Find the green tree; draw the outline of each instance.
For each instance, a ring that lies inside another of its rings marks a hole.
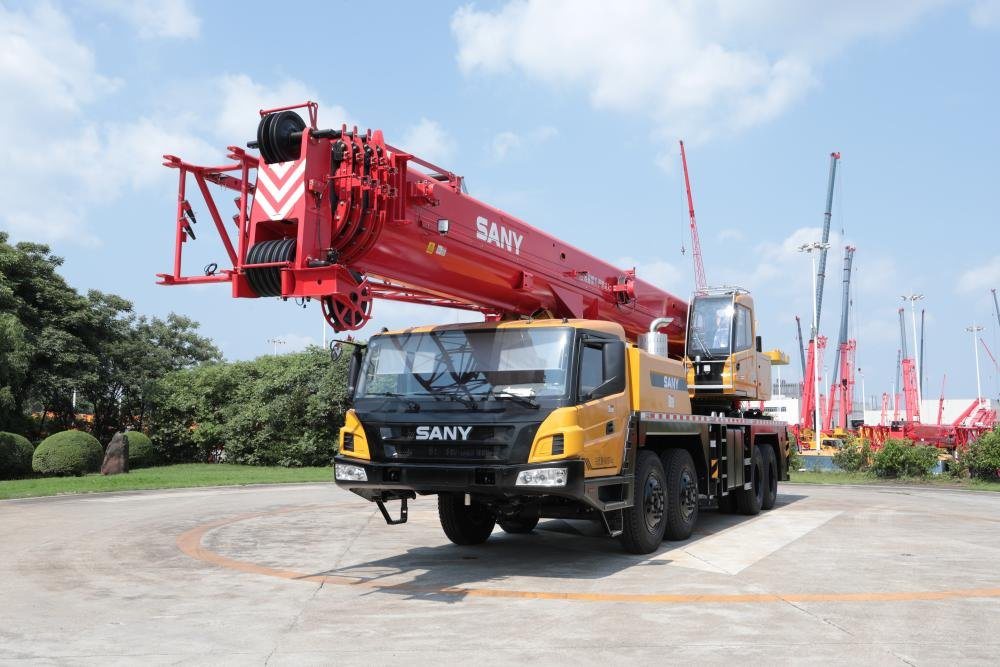
[[[333,363],[327,353],[315,347],[302,353],[262,357],[252,361],[209,364],[169,374],[155,385],[150,433],[165,458],[172,461],[206,460],[222,456],[229,462],[263,465],[329,465],[337,446],[339,429],[347,406],[346,387],[346,357]]]

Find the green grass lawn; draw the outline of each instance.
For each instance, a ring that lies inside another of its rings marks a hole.
[[[324,467],[289,468],[223,464],[179,464],[136,470],[127,474],[108,476],[93,474],[80,477],[54,477],[0,481],[0,499],[100,492],[214,486],[225,486],[270,483],[332,482],[332,466]]]
[[[892,479],[880,478],[863,473],[835,472],[794,472],[790,472],[791,482],[796,483],[831,485],[856,484],[871,484],[913,486],[928,486],[932,487],[973,490],[1000,491],[1000,483],[974,479],[957,479],[945,476],[930,476],[920,479]]]

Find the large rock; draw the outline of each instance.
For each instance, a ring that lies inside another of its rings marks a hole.
[[[128,435],[121,433],[116,433],[106,450],[101,470],[102,475],[111,475],[129,472],[128,460],[129,456],[129,450]]]

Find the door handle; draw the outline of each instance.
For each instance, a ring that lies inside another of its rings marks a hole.
[[[613,434],[615,429],[614,426],[614,422],[609,420],[606,424],[606,435],[608,435]]]

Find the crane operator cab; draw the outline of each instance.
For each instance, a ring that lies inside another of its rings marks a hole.
[[[761,338],[757,333],[753,299],[745,289],[727,287],[705,291],[693,297],[689,305],[685,358],[688,385],[692,397],[716,397],[740,400],[768,400],[771,396],[771,366],[788,364],[788,356],[778,350],[763,352]]]

